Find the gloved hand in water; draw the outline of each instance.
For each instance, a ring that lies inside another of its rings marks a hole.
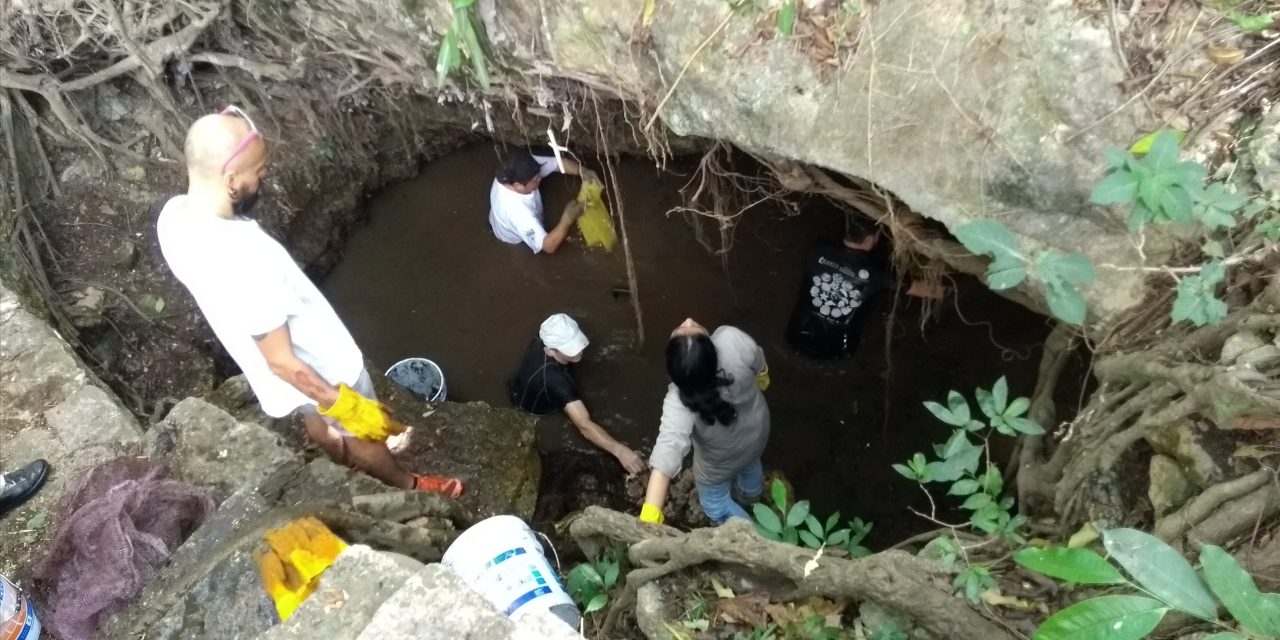
[[[771,385],[771,380],[768,367],[767,366],[755,376],[755,381],[756,385],[761,391],[765,391]]]
[[[381,404],[360,394],[345,384],[340,384],[338,398],[330,407],[317,409],[320,414],[337,420],[341,426],[357,438],[384,443],[387,438],[405,432],[405,427],[389,415]]]
[[[639,518],[641,522],[656,524],[662,524],[665,518],[663,512],[657,507],[649,503],[643,503]]]
[[[282,621],[287,620],[315,589],[321,575],[348,546],[316,518],[305,517],[263,534],[269,549],[257,559],[261,578],[265,590],[273,600]]]
[[[602,182],[596,172],[590,169],[584,167],[580,167],[579,172],[580,178],[585,182]]]

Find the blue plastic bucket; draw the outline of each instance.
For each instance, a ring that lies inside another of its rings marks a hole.
[[[0,638],[22,640],[38,640],[40,636],[41,626],[38,618],[29,600],[25,599],[15,586],[0,575]]]
[[[385,377],[411,392],[423,400],[430,402],[442,402],[446,400],[447,394],[447,388],[443,372],[437,364],[426,358],[415,357],[402,360],[391,366],[385,373]]]

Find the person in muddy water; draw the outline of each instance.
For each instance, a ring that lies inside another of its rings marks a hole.
[[[556,159],[548,150],[545,154],[521,149],[511,154],[496,172],[495,179],[491,187],[489,221],[494,234],[498,239],[510,244],[524,243],[535,253],[553,254],[561,247],[573,223],[583,212],[582,205],[575,200],[568,204],[556,225],[548,231],[545,227],[543,205],[539,188],[542,178],[560,169]],[[584,181],[600,181],[595,172],[582,167],[577,161],[562,157],[564,174],[580,176]]]
[[[767,385],[767,365],[762,348],[748,335],[733,326],[722,326],[711,332],[692,319],[687,319],[672,332],[666,351],[666,362],[671,381],[664,400],[659,432],[649,462],[651,471],[639,520],[661,524],[670,481],[679,473],[684,459],[692,447],[693,455],[692,469],[701,507],[712,522],[718,525],[730,518],[749,518],[746,511],[732,496],[735,489],[746,502],[756,502],[763,491],[762,456],[770,432],[770,413],[762,391]]]
[[[156,225],[161,252],[172,272],[191,293],[216,336],[245,375],[264,412],[275,418],[301,413],[307,433],[334,461],[356,467],[394,487],[440,492],[455,497],[462,492],[462,483],[454,478],[413,474],[400,466],[386,445],[387,437],[403,430],[374,399],[372,385],[358,347],[333,308],[280,244],[260,228],[253,216],[268,162],[266,143],[250,119],[240,110],[232,106],[220,114],[204,116],[192,124],[184,144],[189,181],[188,192],[167,201]]]
[[[865,316],[864,308],[876,294],[892,286],[887,249],[880,242],[880,233],[873,223],[846,213],[846,234],[842,243],[820,242],[809,251],[799,297],[790,318],[786,332],[787,341],[804,355],[820,359],[839,359],[851,356],[857,349]],[[907,291],[908,295],[925,298],[940,298],[944,293],[942,287],[915,280]]]
[[[567,314],[557,313],[547,318],[541,325],[538,337],[531,342],[523,357],[516,375],[510,382],[510,395],[513,403],[521,409],[537,415],[545,415],[561,408],[569,419],[588,441],[616,458],[628,474],[637,474],[646,469],[643,460],[630,448],[611,437],[606,430],[593,420],[578,392],[569,367],[582,359],[588,340],[575,321]]]

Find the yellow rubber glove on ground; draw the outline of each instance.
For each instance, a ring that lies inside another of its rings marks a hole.
[[[317,409],[320,414],[336,420],[355,437],[365,440],[384,442],[387,438],[405,432],[405,427],[397,421],[390,417],[381,404],[358,393],[345,384],[340,384],[339,389],[339,397],[330,407]]]
[[[755,382],[757,386],[761,391],[765,391],[771,385],[771,380],[767,366],[766,368],[756,375]]]
[[[322,574],[348,546],[316,518],[307,517],[292,522],[280,528],[268,531],[264,536],[269,549],[258,558],[261,579],[265,590],[275,603],[277,611],[282,621],[287,620],[315,589]]]
[[[639,518],[641,522],[657,524],[662,524],[665,518],[663,512],[655,506],[649,503],[643,503]]]

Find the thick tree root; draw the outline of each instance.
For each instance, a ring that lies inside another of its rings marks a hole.
[[[670,528],[641,524],[632,516],[597,507],[590,507],[570,525],[570,533],[588,553],[598,548],[603,539],[628,543],[628,556],[635,568],[626,577],[625,595],[614,605],[616,610],[634,604],[637,591],[644,584],[678,571],[706,563],[727,563],[774,574],[793,584],[791,592],[779,595],[783,600],[816,596],[853,601],[873,601],[913,619],[922,628],[942,638],[996,640],[1012,640],[1015,636],[950,594],[949,581],[937,567],[900,551],[881,552],[862,559],[851,559],[825,555],[816,558],[813,550],[762,539],[748,522],[732,521],[718,528],[698,529],[683,535]]]

